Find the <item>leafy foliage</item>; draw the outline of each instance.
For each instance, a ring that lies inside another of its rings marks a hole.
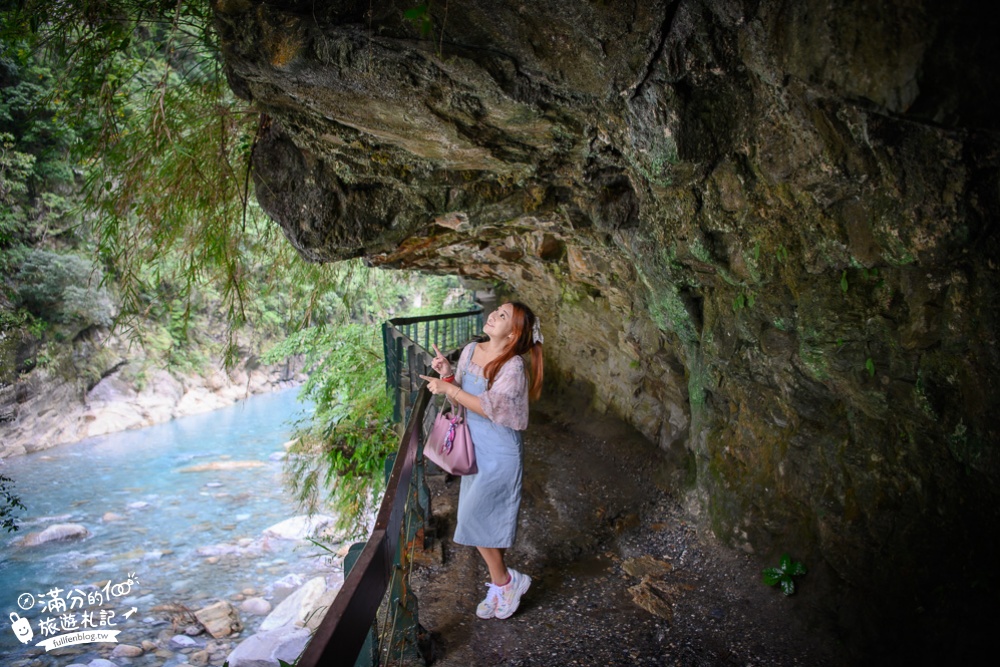
[[[328,502],[335,508],[341,529],[359,533],[382,491],[382,473],[386,457],[395,450],[399,440],[392,421],[393,404],[385,389],[385,364],[379,323],[394,314],[412,315],[464,307],[458,301],[466,295],[455,278],[368,270],[358,261],[342,263],[327,270],[342,272],[337,281],[344,286],[339,305],[344,314],[326,323],[300,329],[272,347],[262,361],[273,364],[294,356],[304,356],[308,379],[302,388],[302,396],[316,405],[312,417],[297,426],[296,439],[286,461],[285,478],[299,502],[312,513]]]
[[[21,302],[30,313],[40,318],[58,322],[78,321],[85,325],[111,326],[114,316],[114,307],[108,291],[100,286],[102,279],[101,271],[90,262],[76,255],[58,253],[36,249],[26,251],[18,275],[19,286],[17,292]]]
[[[453,295],[457,281],[375,271],[354,262],[320,266],[303,262],[251,199],[250,163],[262,116],[230,92],[223,72],[209,1],[109,0],[21,1],[0,11],[0,146],[0,197],[11,216],[0,218],[0,268],[20,305],[34,313],[36,322],[108,324],[111,317],[172,367],[196,372],[218,354],[231,366],[251,349],[292,334],[267,357],[271,362],[292,354],[306,356],[312,372],[303,393],[317,405],[313,423],[301,425],[300,451],[290,459],[304,466],[300,483],[313,507],[322,500],[321,484],[332,483],[334,495],[352,518],[365,509],[371,483],[378,483],[384,454],[396,444],[385,419],[387,412],[376,323],[423,296],[424,313]],[[109,310],[103,297],[110,295],[119,301]],[[429,2],[425,14],[414,18],[428,25]]]
[[[55,88],[55,81],[50,64],[32,55],[24,39],[11,42],[0,40],[0,187],[0,250],[24,243],[33,243],[66,233],[67,214],[72,202],[64,191],[75,179],[68,151],[78,138],[75,131],[59,117],[66,107]]]
[[[420,30],[421,35],[425,38],[429,36],[432,30],[433,24],[432,18],[430,12],[430,2],[422,3],[414,7],[404,11],[404,18]]]
[[[13,135],[0,131],[0,248],[11,245],[23,227],[26,215],[23,197],[28,190],[27,181],[32,171],[35,159],[33,155],[16,151]]]
[[[764,583],[770,586],[779,585],[784,595],[787,596],[793,595],[796,589],[793,577],[806,575],[807,571],[805,565],[798,561],[793,561],[788,554],[782,554],[778,567],[770,568],[765,568],[762,572],[762,578]]]
[[[9,532],[15,532],[18,528],[15,517],[16,509],[24,510],[25,508],[20,499],[13,491],[13,480],[6,476],[0,474],[0,496],[2,496],[2,501],[0,501],[0,525]]]
[[[308,424],[300,427],[286,463],[286,478],[301,503],[313,512],[327,499],[332,501],[343,528],[359,529],[381,488],[381,472],[386,456],[396,448],[396,435],[392,423],[392,404],[385,390],[385,374],[381,338],[376,327],[353,323],[340,326],[316,326],[293,334],[273,349],[265,360],[273,362],[294,354],[305,354],[310,376],[301,393],[315,403],[315,412]]]

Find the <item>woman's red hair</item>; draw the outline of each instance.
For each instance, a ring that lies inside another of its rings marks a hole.
[[[495,359],[486,365],[483,370],[489,387],[504,364],[515,356],[530,353],[529,384],[529,398],[536,401],[541,394],[543,375],[543,365],[542,344],[534,342],[533,333],[536,317],[529,307],[519,302],[511,302],[513,313],[511,319],[511,330],[514,342],[510,345]]]

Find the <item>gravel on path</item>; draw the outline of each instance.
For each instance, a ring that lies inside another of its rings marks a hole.
[[[787,598],[761,582],[761,568],[775,564],[723,546],[697,527],[701,524],[684,503],[684,468],[620,420],[580,408],[577,402],[555,398],[540,403],[525,434],[524,488],[517,543],[508,553],[508,565],[532,576],[533,582],[515,615],[506,620],[476,618],[475,606],[486,594],[487,570],[473,549],[452,543],[459,479],[441,474],[428,476],[437,543],[417,558],[411,580],[418,601],[420,622],[433,638],[436,665],[441,667],[598,665],[763,666],[847,664],[832,631],[812,611],[808,592]]]

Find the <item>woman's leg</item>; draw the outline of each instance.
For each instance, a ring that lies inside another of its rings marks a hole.
[[[510,576],[504,562],[504,549],[495,548],[477,547],[489,570],[493,585],[504,586],[510,581]]]

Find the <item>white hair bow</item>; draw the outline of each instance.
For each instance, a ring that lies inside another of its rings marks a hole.
[[[540,329],[540,321],[536,316],[533,326],[532,334],[533,336],[533,343],[544,343],[544,339]]]

